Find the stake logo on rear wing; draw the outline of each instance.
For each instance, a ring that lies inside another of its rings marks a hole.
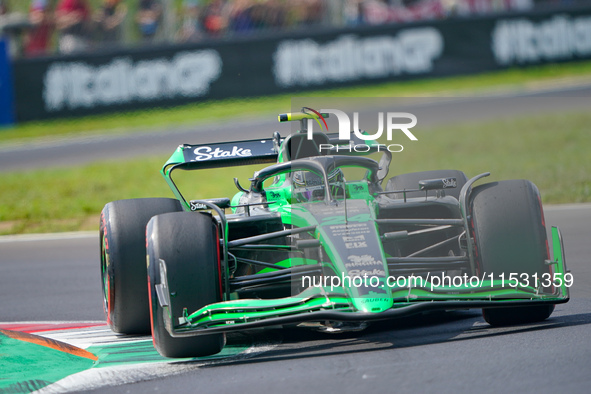
[[[256,140],[237,142],[212,144],[206,145],[183,145],[183,155],[186,162],[196,162],[216,160],[233,160],[242,158],[247,159],[263,159],[267,158],[276,160],[277,154],[272,139],[266,139],[262,140]]]
[[[205,169],[256,164],[275,163],[277,160],[279,146],[282,140],[278,133],[273,138],[219,143],[193,145],[189,144],[180,145],[164,166],[163,172],[168,173],[174,169],[179,168],[185,170]]]
[[[211,146],[206,146],[200,147],[195,149],[193,153],[196,155],[195,160],[197,161],[201,161],[220,158],[227,157],[245,157],[252,156],[251,149],[242,148],[234,145],[231,150],[225,150],[218,147],[214,150]]]

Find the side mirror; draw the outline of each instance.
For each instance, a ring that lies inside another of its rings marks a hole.
[[[377,179],[380,184],[381,184],[388,174],[389,170],[389,167],[392,160],[392,154],[389,150],[384,150],[382,156],[379,161],[379,169],[377,173]]]
[[[223,209],[231,207],[230,201],[231,202],[229,198],[218,198],[214,199],[210,199],[204,200],[217,206]],[[190,200],[190,211],[197,211],[210,209],[209,207],[198,200]]]
[[[424,191],[433,190],[438,190],[452,188],[457,188],[457,182],[456,178],[440,178],[442,179],[437,179],[423,180],[419,181],[419,189]]]

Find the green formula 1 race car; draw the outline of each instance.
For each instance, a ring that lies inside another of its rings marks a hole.
[[[173,358],[206,356],[222,351],[226,333],[273,326],[300,325],[330,332],[363,329],[369,322],[440,310],[481,308],[486,321],[494,326],[539,321],[549,318],[556,304],[568,302],[572,275],[566,269],[561,236],[557,227],[551,229],[553,252],[551,257],[540,196],[536,186],[528,180],[510,180],[474,185],[489,173],[468,179],[461,170],[439,170],[397,175],[386,180],[392,154],[379,143],[354,136],[351,141],[338,140],[338,135],[307,132],[306,120],[319,116],[305,112],[280,115],[280,121],[301,120],[301,130],[283,138],[276,132],[271,139],[179,146],[161,170],[177,199],[155,198],[113,201],[102,210],[100,229],[102,284],[107,322],[117,334],[152,334],[156,349],[164,356]],[[187,201],[173,181],[173,171],[204,169],[259,163],[271,164],[255,173],[246,188],[234,179],[238,192],[234,197]],[[382,156],[376,161],[367,155]]]

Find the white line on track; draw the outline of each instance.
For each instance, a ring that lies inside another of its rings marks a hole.
[[[114,333],[108,326],[103,326],[99,327],[95,327],[79,329],[58,330],[35,333],[36,334],[81,348],[86,349],[91,346],[96,345],[116,343],[118,344],[125,343],[130,343],[144,341],[151,338],[148,336],[122,335]]]
[[[82,232],[73,232],[55,233],[33,234],[11,235],[0,236],[0,243],[13,242],[40,241],[62,240],[75,239],[98,238],[98,232],[94,231],[86,231]],[[576,203],[574,204],[552,204],[544,205],[544,211],[576,210],[574,209],[591,209],[591,203]]]
[[[574,204],[566,204],[548,205],[544,205],[544,211],[558,211],[565,210],[586,209],[591,209],[591,203],[578,203]]]
[[[0,321],[0,329],[4,325],[15,325],[13,326],[22,325],[54,325],[77,324],[81,325],[88,324],[103,324],[107,325],[105,321],[97,320],[91,321],[93,320],[87,320],[83,321],[15,321],[17,322],[9,321],[11,322],[5,321]]]
[[[151,380],[184,373],[204,366],[247,359],[271,350],[281,343],[280,338],[270,339],[266,337],[255,340],[241,352],[236,354],[230,354],[225,357],[208,359],[180,360],[169,359],[155,360],[149,362],[127,365],[116,365],[89,369],[69,376],[36,391],[36,393],[57,393],[87,391],[103,387],[127,384],[142,381]],[[101,326],[71,329],[67,328],[38,332],[33,334],[62,342],[85,349],[91,346],[96,346],[112,344],[116,345],[150,341],[150,336],[124,336],[113,333],[105,324]],[[52,325],[77,324],[81,325],[96,323],[91,321],[77,322],[53,321],[22,322],[0,322],[0,326],[5,325]],[[106,324],[100,320],[95,322]]]
[[[71,239],[95,238],[98,240],[99,235],[98,231],[83,231],[79,232],[50,233],[36,234],[28,234],[10,235],[0,236],[0,243],[7,242],[15,242],[38,241],[64,240]]]
[[[213,365],[224,362],[242,360],[250,358],[271,350],[279,345],[280,341],[264,341],[255,343],[243,352],[229,357],[209,360],[197,360],[189,361],[185,359],[177,361],[171,360],[148,364],[129,365],[98,368],[93,368],[74,374],[36,391],[36,393],[45,394],[87,391],[107,386],[115,386],[156,379],[176,375],[194,370],[207,365]]]

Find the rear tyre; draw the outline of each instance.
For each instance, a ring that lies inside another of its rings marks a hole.
[[[538,189],[532,182],[525,180],[510,180],[481,185],[474,188],[470,200],[470,209],[476,249],[475,255],[481,275],[493,273],[496,279],[504,272],[506,278],[512,273],[519,275],[524,274],[531,280],[534,274],[540,275],[551,272],[545,262],[549,257],[549,253],[543,213]],[[549,317],[554,309],[554,305],[538,305],[534,306],[483,309],[483,317],[491,325],[508,325],[541,321]]]
[[[101,274],[103,294],[103,303],[108,325],[115,332],[125,334],[150,334],[149,306],[146,279],[146,255],[145,232],[148,221],[155,215],[183,210],[177,200],[165,198],[146,198],[114,201],[106,204],[101,213],[100,231]]]
[[[454,170],[435,170],[431,171],[426,171],[403,174],[392,177],[388,181],[385,190],[394,190],[415,189],[419,189],[419,181],[423,180],[455,177],[458,184],[456,188],[445,189],[446,195],[452,196],[458,199],[462,187],[467,181],[467,177],[462,171]],[[421,191],[422,192],[410,192],[406,193],[406,198],[425,197],[425,192]],[[403,193],[394,193],[394,198],[400,199],[404,198]],[[437,191],[431,190],[427,192],[427,196],[435,196]]]
[[[150,293],[150,315],[154,345],[161,355],[172,358],[199,357],[215,354],[221,351],[225,342],[225,334],[216,334],[187,337],[172,337],[166,329],[163,316],[166,312],[159,302],[155,286],[162,283],[161,277],[163,273],[160,266],[160,259],[165,262],[171,314],[173,318],[173,324],[178,324],[178,318],[183,316],[183,311],[186,307],[189,314],[209,304],[221,301],[220,259],[219,254],[219,239],[216,221],[211,216],[203,213],[171,213],[154,217],[149,223],[147,230],[148,278]]]

